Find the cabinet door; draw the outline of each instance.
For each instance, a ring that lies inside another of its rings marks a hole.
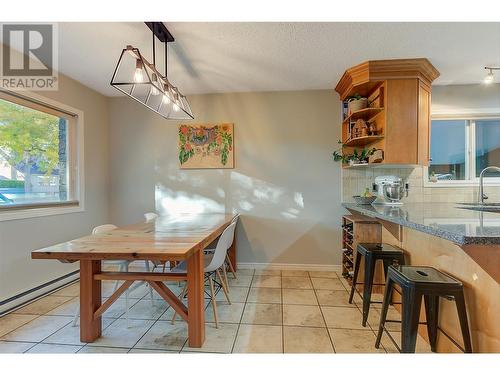
[[[430,157],[430,111],[431,95],[430,88],[422,83],[419,84],[418,101],[418,165],[428,166]]]
[[[418,150],[417,141],[418,133],[417,129],[418,91],[418,79],[392,79],[387,81],[386,125],[385,146],[385,152],[384,163],[391,164],[417,164],[417,158]]]

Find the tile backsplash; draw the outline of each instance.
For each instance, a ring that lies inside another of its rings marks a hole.
[[[344,169],[342,178],[343,188],[343,202],[353,202],[352,196],[362,194],[366,188],[372,189],[372,185],[375,181],[375,177],[385,175],[395,175],[401,177],[404,181],[409,183],[409,192],[408,197],[403,198],[403,202],[472,202],[477,199],[478,191],[477,186],[471,187],[424,187],[424,168],[419,166],[413,167],[385,168],[354,168]],[[489,196],[489,201],[500,202],[500,187],[496,186],[485,186],[485,193]]]

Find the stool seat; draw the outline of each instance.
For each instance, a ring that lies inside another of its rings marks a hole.
[[[408,266],[402,265],[398,267],[398,272],[394,274],[395,278],[400,282],[410,285],[415,285],[417,284],[423,287],[426,284],[431,284],[436,287],[440,287],[442,285],[448,288],[454,286],[461,289],[463,285],[461,282],[447,275],[432,267],[426,266]]]
[[[403,249],[388,244],[382,243],[359,243],[357,249],[357,251],[365,256],[369,252],[377,252],[378,256],[397,254],[403,254]]]

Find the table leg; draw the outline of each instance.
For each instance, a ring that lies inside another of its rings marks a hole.
[[[197,251],[187,259],[187,275],[188,297],[188,345],[191,347],[200,347],[203,345],[205,338],[205,327],[204,304],[204,272],[203,251]]]
[[[94,313],[101,305],[101,280],[94,280],[94,274],[101,272],[101,261],[89,260],[81,260],[80,263],[80,342],[92,342],[101,336],[101,317],[94,319]]]

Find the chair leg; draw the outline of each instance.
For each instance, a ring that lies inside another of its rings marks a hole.
[[[357,253],[355,259],[354,271],[351,288],[349,299],[349,304],[352,304],[354,293],[356,289],[357,279],[358,277],[361,260],[362,255],[359,253]]]
[[[371,303],[372,287],[375,268],[375,263],[374,259],[370,256],[365,256],[365,268],[363,296],[362,322],[362,326],[366,328],[367,318],[368,320],[369,311]]]
[[[223,272],[223,274],[226,286],[229,292],[229,285],[228,281],[227,272],[225,264],[224,264],[222,268]]]
[[[216,328],[218,328],[218,323],[217,304],[215,298],[215,293],[213,280],[211,275],[208,276],[208,277],[211,295],[211,300],[213,307],[215,323]]]
[[[415,353],[417,336],[418,334],[418,327],[420,311],[422,297],[412,289],[407,288],[403,288],[402,299],[403,299],[402,312],[401,353]]]
[[[424,303],[426,315],[427,329],[430,344],[432,352],[436,352],[436,348],[438,327],[439,300],[439,296],[435,295],[424,295]]]
[[[73,327],[77,326],[78,319],[80,315],[80,310],[79,305],[77,309],[76,309],[72,323],[72,325]]]
[[[382,309],[380,313],[380,319],[377,337],[376,341],[375,346],[377,349],[379,348],[387,315],[388,309],[391,299],[391,295],[392,295],[391,291],[393,283],[392,279],[387,278],[385,289],[383,302]]]
[[[127,266],[125,269],[125,265],[124,263],[119,265],[119,272],[126,272],[126,268],[128,268]],[[116,280],[114,284],[113,291],[113,293],[118,289],[120,282],[119,280]]]
[[[125,312],[127,327],[130,327],[129,320],[129,308],[130,310],[129,301],[129,293],[128,289],[125,293],[126,308],[126,312]]]
[[[153,291],[153,290],[150,284],[146,282],[146,288],[150,289],[149,290],[150,297],[151,301],[151,305],[154,306]],[[154,272],[154,268],[157,267],[153,265],[153,269],[151,271],[150,268],[149,261],[147,260],[145,260],[145,267],[147,272]]]
[[[233,266],[231,262],[228,254],[226,254],[226,260],[227,264],[229,267],[230,271],[232,274],[234,279],[237,279],[237,277]]]
[[[130,327],[129,316],[129,308],[130,310],[129,301],[129,290],[128,287],[125,293],[126,307],[126,321],[127,327]],[[123,264],[124,272],[128,272],[128,263]]]
[[[187,289],[187,282],[186,282],[182,291],[179,297],[181,300],[183,299]],[[172,326],[175,322],[176,317],[177,315],[177,313],[174,309],[174,314],[172,318],[171,322]]]
[[[219,279],[220,279],[223,291],[229,304],[231,305],[231,302],[229,296],[229,292],[225,281],[222,277],[219,269],[217,269],[216,272]]]
[[[468,323],[467,314],[464,295],[462,290],[454,295],[461,328],[463,338],[465,353],[472,353],[472,347],[470,333]]]

